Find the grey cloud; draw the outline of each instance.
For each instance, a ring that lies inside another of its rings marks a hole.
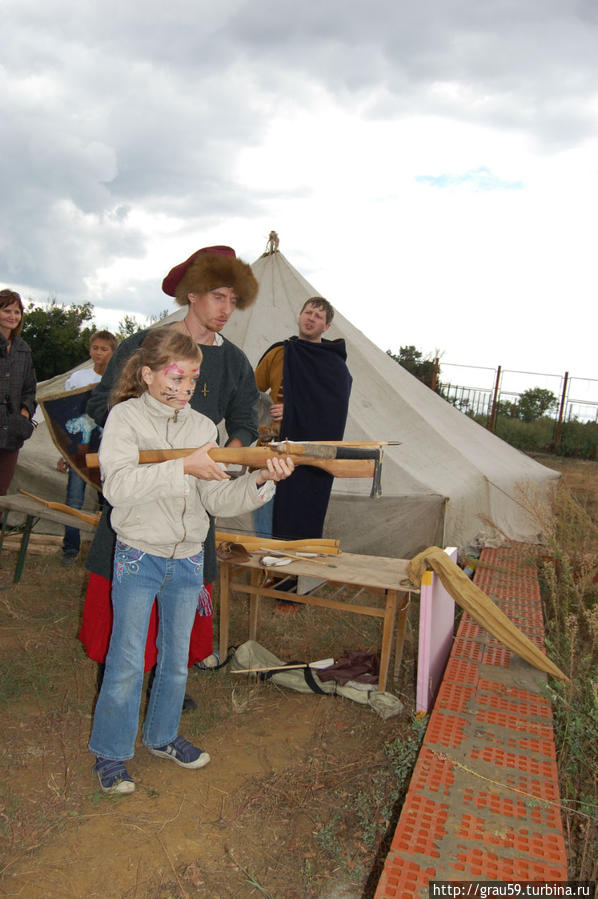
[[[146,0],[143,5],[112,0],[5,0],[0,15],[0,106],[4,121],[0,176],[6,224],[0,237],[0,277],[60,293],[81,294],[84,277],[100,265],[122,256],[143,256],[143,235],[132,223],[129,209],[177,216],[196,232],[216,217],[254,215],[269,201],[269,191],[255,192],[237,183],[235,173],[239,150],[258,145],[276,111],[309,105],[319,88],[357,114],[388,118],[427,113],[519,130],[535,139],[547,152],[571,145],[595,132],[596,40],[598,18],[593,0],[331,0],[301,4],[293,0],[222,0],[218,4],[185,0]],[[290,165],[288,197],[309,193]]]
[[[117,215],[87,216],[71,203],[62,199],[37,205],[25,215],[13,215],[10,229],[2,242],[0,253],[0,264],[4,279],[15,283],[28,284],[42,295],[50,294],[66,300],[86,300],[83,290],[83,280],[94,272],[101,261],[115,258],[120,255],[137,256],[142,254],[143,246],[138,234]]]
[[[588,2],[569,3],[564,0],[486,0],[482,3],[465,0],[421,0],[416,5],[408,0],[382,0],[378,2],[333,0],[321,5],[309,4],[300,7],[290,0],[269,0],[255,5],[245,5],[231,20],[229,30],[242,48],[265,61],[263,72],[277,64],[318,80],[348,104],[355,103],[355,92],[385,91],[384,113],[431,112],[452,118],[521,129],[549,143],[572,143],[596,130],[595,114],[590,102],[595,98],[598,70],[596,9]],[[454,88],[453,95],[436,90],[443,84]],[[375,105],[369,108],[373,116],[380,107]]]
[[[49,4],[43,7],[13,9],[15,16],[11,36],[0,37],[1,54],[5,67],[0,76],[6,86],[0,101],[4,123],[3,151],[0,160],[0,177],[6,226],[0,238],[0,278],[31,286],[41,292],[82,299],[83,279],[98,267],[122,256],[142,256],[145,248],[141,232],[132,225],[127,211],[132,207],[180,216],[192,227],[215,216],[255,213],[258,202],[235,182],[234,169],[238,149],[257,143],[264,121],[247,100],[249,76],[179,71],[170,58],[167,66],[156,66],[150,58],[114,54],[114,44],[97,29],[85,33],[82,22],[91,5],[81,6],[79,15],[65,23],[60,20],[71,4]],[[106,15],[106,29],[113,30],[117,22]]]

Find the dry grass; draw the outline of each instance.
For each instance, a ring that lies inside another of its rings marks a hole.
[[[569,877],[581,880],[595,880],[598,873],[598,463],[572,459],[541,460],[562,472],[562,482],[555,493],[550,511],[542,510],[541,517],[545,543],[539,568],[546,624],[546,642],[551,656],[571,678],[570,684],[552,683],[550,688],[554,714],[560,786],[563,803],[569,810],[563,815],[569,855]]]
[[[200,780],[184,780],[190,774],[152,760],[140,750],[135,760],[139,788],[131,799],[109,800],[98,792],[86,747],[95,692],[95,665],[86,658],[76,639],[86,578],[82,565],[63,570],[57,556],[29,557],[23,584],[0,593],[0,843],[0,893],[31,898],[58,896],[151,899],[182,896],[270,896],[285,899],[327,896],[333,885],[346,884],[349,896],[371,896],[394,817],[386,799],[409,768],[408,759],[391,754],[394,746],[416,747],[408,716],[383,722],[371,710],[337,698],[304,696],[224,672],[190,672],[189,690],[200,708],[185,719],[184,734],[205,744],[214,760]],[[544,568],[549,639],[561,642],[562,666],[582,676],[571,695],[554,695],[562,796],[587,816],[567,816],[571,876],[596,877],[596,824],[590,806],[595,801],[598,760],[587,752],[592,742],[591,696],[596,606],[591,596],[597,549],[598,464],[565,460],[541,460],[561,469],[574,497],[562,492],[563,506],[552,531]],[[274,614],[265,604],[259,640],[283,659],[311,660],[339,654],[345,649],[377,650],[380,625],[372,619],[305,607],[293,617]],[[412,607],[398,694],[410,710],[414,694],[416,605]],[[231,641],[242,642],[248,630],[245,600],[232,603]],[[15,556],[3,554],[4,580]],[[107,883],[104,858],[112,859]]]
[[[305,696],[227,673],[191,671],[188,688],[200,708],[184,718],[184,734],[209,748],[213,761],[189,793],[190,773],[156,761],[139,749],[134,760],[137,789],[133,797],[115,800],[102,796],[91,773],[92,758],[86,750],[95,693],[96,666],[84,654],[77,640],[86,576],[82,564],[64,570],[57,555],[30,556],[22,583],[0,594],[0,829],[0,895],[109,897],[232,896],[321,897],[335,884],[346,882],[361,896],[389,822],[376,819],[373,838],[364,843],[363,825],[355,823],[354,807],[375,776],[390,770],[384,747],[409,731],[408,715],[383,722],[371,709],[334,697]],[[277,615],[265,603],[259,640],[282,658],[310,660],[339,654],[345,649],[377,650],[381,624],[373,619],[304,607],[294,616]],[[409,628],[399,695],[409,709],[413,695],[415,627]],[[240,643],[247,635],[247,601],[233,602],[231,641]],[[103,872],[104,858],[122,855],[122,864],[111,862],[109,884]],[[3,555],[5,582],[14,555]],[[338,813],[338,827],[325,830]]]

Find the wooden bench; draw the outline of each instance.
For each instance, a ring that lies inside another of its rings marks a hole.
[[[393,634],[398,611],[398,621],[394,673],[396,677],[401,658],[407,609],[409,604],[409,591],[413,592],[413,587],[408,586],[408,560],[343,553],[327,557],[325,565],[317,564],[306,559],[266,571],[258,562],[263,552],[252,555],[251,560],[244,562],[219,560],[220,574],[220,657],[225,659],[228,647],[231,592],[249,595],[249,639],[256,640],[260,602],[262,598],[291,601],[316,607],[335,609],[349,613],[381,618],[383,623],[381,636],[379,690],[384,691],[387,686]],[[314,592],[307,594],[292,594],[263,586],[266,575],[281,577],[289,575],[325,579],[325,583],[352,585],[368,594],[383,595],[383,605],[356,604],[325,596],[319,596]],[[235,578],[238,573],[248,575],[248,580],[231,579],[231,570]]]
[[[12,582],[14,584],[18,583],[23,573],[31,533],[34,526],[41,520],[48,520],[63,526],[77,527],[81,531],[88,533],[95,533],[95,526],[68,514],[47,507],[25,496],[19,494],[0,496],[0,509],[2,509],[2,522],[0,534],[0,553],[5,539],[8,535],[21,534],[21,540]],[[10,512],[19,513],[25,516],[24,522],[15,526],[7,524]],[[7,589],[11,584],[4,584],[0,589]]]

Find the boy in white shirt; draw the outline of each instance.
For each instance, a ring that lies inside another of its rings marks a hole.
[[[90,357],[94,366],[75,371],[65,382],[65,391],[74,390],[100,381],[113,354],[118,344],[117,338],[108,330],[99,330],[92,335],[90,341]],[[72,508],[81,509],[84,501],[86,483],[68,464],[62,457],[57,464],[58,470],[68,474],[66,504]],[[80,533],[77,528],[65,527],[65,533],[62,550],[63,550],[62,564],[68,567],[73,564],[80,550]]]

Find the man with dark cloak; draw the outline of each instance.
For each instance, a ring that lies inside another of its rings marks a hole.
[[[331,303],[320,297],[312,297],[306,301],[299,315],[299,335],[271,345],[261,358],[255,372],[258,388],[264,393],[269,392],[273,402],[270,411],[274,431],[278,430],[281,439],[309,441],[342,440],[347,417],[352,379],[346,364],[346,348],[344,339],[328,340],[321,336],[329,329],[334,313]],[[324,471],[310,466],[299,466],[292,477],[278,486],[272,513],[272,536],[285,539],[321,538],[334,477]],[[257,519],[255,528],[265,534],[268,529],[262,519]]]

